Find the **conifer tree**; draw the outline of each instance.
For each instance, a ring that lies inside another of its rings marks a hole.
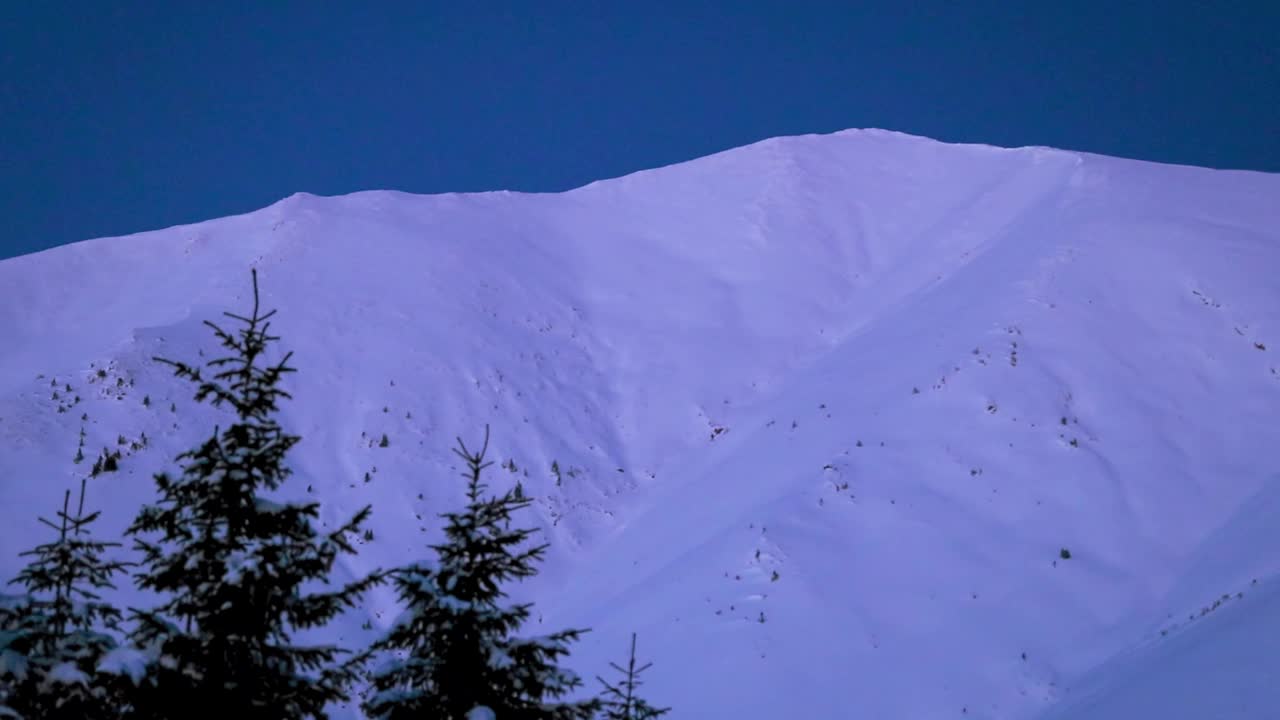
[[[356,553],[350,541],[370,513],[367,506],[331,533],[317,531],[318,503],[273,503],[263,493],[278,490],[291,473],[285,455],[301,438],[286,433],[276,421],[279,401],[291,397],[279,387],[282,377],[296,370],[288,365],[291,352],[274,364],[265,364],[264,355],[278,337],[268,334],[274,310],[261,314],[256,271],[253,275],[254,304],[251,316],[223,313],[241,325],[235,335],[206,320],[229,354],[206,363],[213,377],[205,377],[199,367],[155,357],[196,386],[195,400],[233,409],[235,420],[224,430],[217,429],[198,447],[178,456],[182,471],[178,478],[162,472],[154,477],[159,500],[142,508],[128,531],[143,554],[143,570],[135,577],[138,587],[161,594],[163,602],[157,609],[133,612],[138,623],[132,641],[154,655],[146,687],[136,695],[134,717],[170,720],[189,716],[190,708],[217,708],[221,716],[235,720],[288,720],[325,717],[325,705],[345,700],[356,671],[348,664],[337,664],[343,649],[329,645],[302,646],[293,642],[296,631],[324,626],[381,578],[378,573],[335,590],[307,592],[317,583],[327,583],[338,555]]]
[[[111,576],[126,569],[126,563],[105,559],[105,553],[120,543],[96,541],[88,530],[100,513],[84,513],[85,483],[83,479],[76,514],[69,513],[70,490],[64,496],[64,504],[55,522],[42,517],[38,520],[57,532],[57,539],[19,554],[32,560],[10,583],[24,586],[27,594],[9,599],[0,608],[0,718],[103,720],[119,717],[121,708],[115,678],[99,669],[116,649],[121,612],[101,598],[99,591],[114,589]]]
[[[651,720],[669,712],[670,708],[655,708],[636,695],[640,684],[639,675],[653,664],[649,662],[637,668],[635,651],[636,636],[633,632],[631,642],[628,663],[625,669],[614,662],[609,665],[624,676],[618,683],[609,683],[597,675],[597,679],[603,687],[601,702],[605,720]]]
[[[371,651],[388,656],[371,674],[371,692],[362,706],[369,716],[381,720],[464,720],[470,717],[495,717],[504,720],[588,720],[599,707],[598,701],[563,702],[558,700],[582,684],[574,673],[556,664],[585,630],[568,629],[535,639],[522,639],[512,636],[530,616],[530,604],[504,605],[503,583],[536,575],[535,564],[543,558],[547,545],[527,546],[532,530],[511,528],[511,514],[531,503],[509,491],[503,495],[486,497],[481,474],[491,463],[484,460],[489,434],[486,426],[484,446],[476,453],[469,452],[460,438],[455,453],[466,463],[467,503],[464,511],[444,514],[446,541],[430,547],[438,557],[434,567],[421,563],[397,569],[390,575],[407,610]]]

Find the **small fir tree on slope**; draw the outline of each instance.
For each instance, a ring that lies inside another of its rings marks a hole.
[[[28,720],[105,720],[120,717],[120,699],[116,694],[117,680],[111,673],[121,612],[101,599],[99,591],[114,589],[111,576],[125,569],[126,563],[105,559],[105,552],[120,543],[96,541],[88,530],[100,513],[84,514],[85,483],[82,479],[77,513],[69,513],[70,490],[66,493],[57,523],[40,517],[40,521],[58,533],[56,540],[19,554],[32,560],[10,583],[25,586],[27,595],[11,599],[0,607],[0,718],[24,718]]]
[[[132,640],[155,656],[145,687],[136,694],[134,718],[173,720],[189,716],[190,709],[213,710],[232,720],[285,720],[326,717],[325,705],[345,700],[356,675],[352,666],[336,664],[345,650],[331,645],[301,646],[292,639],[297,631],[324,626],[380,579],[379,573],[329,592],[304,592],[304,587],[327,583],[338,555],[356,553],[350,540],[371,512],[367,506],[335,531],[323,534],[314,527],[319,515],[317,503],[275,503],[262,495],[278,489],[290,475],[285,455],[301,438],[285,433],[275,419],[280,399],[291,397],[278,386],[289,368],[290,352],[273,365],[263,365],[264,352],[279,338],[268,334],[273,311],[260,315],[256,270],[253,275],[254,305],[250,317],[223,313],[242,326],[233,334],[206,320],[229,354],[206,363],[213,377],[205,377],[197,367],[156,357],[197,386],[195,399],[232,408],[236,420],[195,449],[178,456],[183,472],[175,478],[163,472],[154,477],[159,500],[142,508],[128,531],[144,555],[143,570],[135,577],[138,587],[159,593],[164,601],[155,610],[134,612],[137,624]]]
[[[599,709],[599,701],[561,702],[562,698],[582,684],[575,674],[556,665],[585,630],[571,629],[536,638],[522,639],[512,636],[529,617],[531,604],[504,605],[503,583],[536,575],[535,564],[543,558],[547,545],[526,546],[533,529],[511,529],[511,514],[531,504],[510,491],[501,496],[486,496],[481,474],[491,463],[484,460],[489,438],[486,426],[484,447],[472,454],[459,438],[455,452],[466,463],[467,505],[462,512],[444,514],[446,541],[432,547],[438,558],[435,568],[418,563],[392,571],[393,582],[407,608],[383,638],[370,649],[384,658],[371,675],[371,692],[362,706],[368,715],[379,720],[465,720],[472,717],[495,717],[501,720],[588,720]]]
[[[641,682],[638,676],[653,664],[648,663],[636,668],[636,635],[632,633],[628,663],[625,668],[613,663],[609,665],[624,676],[618,683],[609,683],[597,675],[597,679],[603,687],[601,698],[601,704],[604,711],[603,720],[651,720],[669,712],[670,708],[654,708],[636,694]]]

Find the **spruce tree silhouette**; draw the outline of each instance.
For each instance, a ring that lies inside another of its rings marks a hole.
[[[84,513],[85,482],[82,478],[76,514],[69,513],[70,490],[66,492],[57,523],[41,517],[39,521],[57,532],[57,539],[19,554],[32,560],[10,583],[24,586],[27,594],[0,607],[0,717],[43,718],[50,720],[95,720],[119,717],[121,707],[114,678],[98,671],[99,664],[116,648],[121,612],[99,596],[100,591],[113,589],[112,576],[125,570],[127,563],[105,559],[106,551],[121,544],[95,540],[88,529],[101,513]]]
[[[609,665],[624,676],[617,684],[612,684],[597,676],[597,680],[603,685],[601,703],[604,713],[604,720],[650,720],[669,712],[670,708],[654,708],[636,694],[640,684],[639,675],[653,664],[648,663],[636,668],[636,634],[632,633],[628,663],[625,668],[613,662]]]
[[[182,471],[178,478],[162,472],[154,477],[159,500],[142,508],[128,531],[145,557],[136,585],[162,595],[163,603],[153,610],[134,610],[137,627],[132,641],[156,655],[143,689],[137,694],[133,717],[160,720],[188,717],[192,707],[237,720],[285,720],[326,717],[325,705],[345,700],[357,674],[354,667],[337,661],[347,651],[331,645],[300,646],[292,639],[296,631],[324,626],[382,578],[380,572],[328,592],[304,592],[304,587],[328,582],[338,555],[356,553],[351,541],[371,512],[368,506],[332,532],[320,533],[314,525],[320,515],[318,502],[272,502],[264,493],[278,490],[291,475],[285,455],[301,439],[284,431],[275,419],[280,401],[291,396],[279,387],[283,376],[296,370],[288,365],[292,352],[270,365],[263,358],[276,337],[269,333],[272,312],[261,313],[256,269],[253,273],[254,304],[250,316],[223,313],[242,326],[233,334],[206,320],[228,355],[206,362],[212,377],[185,363],[155,357],[196,386],[195,400],[231,408],[235,419],[224,431],[217,428],[200,446],[178,456]]]
[[[589,720],[599,708],[599,701],[560,702],[561,698],[582,684],[577,675],[556,665],[585,630],[569,629],[534,639],[520,639],[513,635],[530,616],[531,604],[504,605],[503,583],[533,576],[547,545],[526,546],[535,530],[511,528],[512,513],[531,504],[512,489],[500,496],[487,496],[481,473],[493,463],[484,461],[490,434],[486,425],[484,443],[479,452],[471,453],[459,437],[455,453],[466,463],[467,504],[461,512],[444,514],[446,542],[431,547],[439,559],[433,567],[420,563],[392,570],[393,583],[407,608],[401,619],[370,650],[385,657],[371,676],[372,691],[362,706],[370,717],[382,720],[436,719],[459,720],[488,713],[502,720]]]

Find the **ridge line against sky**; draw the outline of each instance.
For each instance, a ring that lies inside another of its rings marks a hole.
[[[1185,2],[1090,3],[1012,8],[999,2],[894,4],[687,2],[670,8],[619,4],[589,8],[512,3],[483,10],[431,3],[340,4],[319,8],[298,2],[144,5],[55,2],[8,7],[0,25],[0,210],[8,225],[0,238],[0,259],[94,237],[122,235],[251,211],[300,191],[327,196],[380,188],[425,193],[501,190],[552,192],[684,161],[769,138],[872,126],[950,142],[1046,147],[1166,163],[1280,172],[1280,3],[1249,2],[1217,6]]]

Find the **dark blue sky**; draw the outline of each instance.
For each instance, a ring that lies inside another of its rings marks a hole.
[[[1045,145],[1168,162],[1280,172],[1280,2],[954,2],[557,2],[501,3],[439,2],[9,2],[0,15],[0,258],[96,236],[124,234],[258,209],[298,190],[327,195],[382,187],[422,193],[500,189],[551,191],[691,158],[776,135],[876,126],[953,141]]]

